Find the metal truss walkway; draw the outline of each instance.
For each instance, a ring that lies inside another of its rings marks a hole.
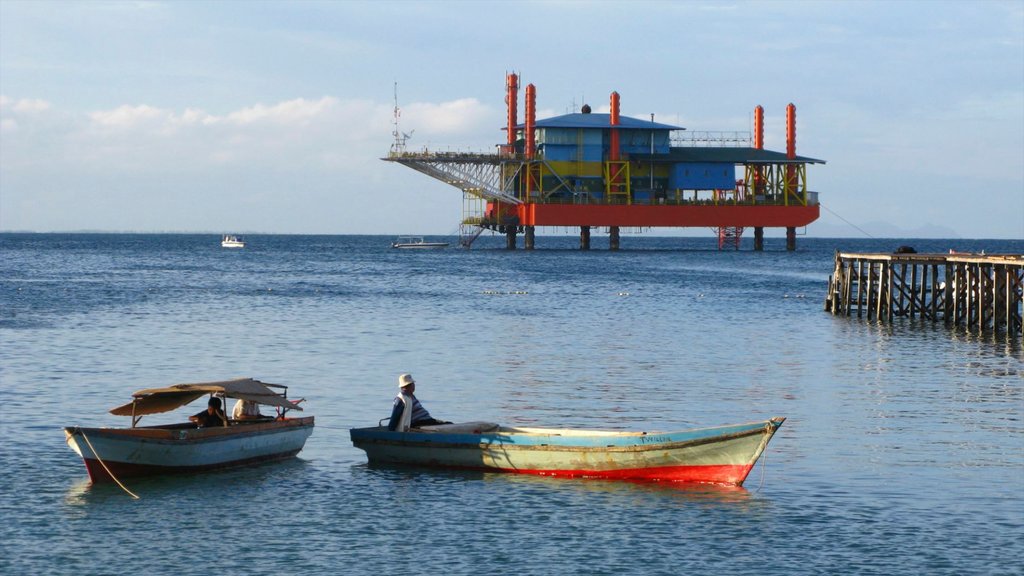
[[[419,152],[393,151],[384,160],[401,164],[453,186],[468,194],[490,201],[499,201],[511,204],[523,204],[521,200],[507,191],[512,187],[502,179],[502,166],[506,163],[522,164],[522,159],[495,154],[444,152]]]

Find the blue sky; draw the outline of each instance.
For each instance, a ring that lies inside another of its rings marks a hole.
[[[0,0],[0,230],[64,231],[68,230],[373,234],[443,234],[455,231],[463,209],[460,191],[401,166],[381,161],[391,143],[393,88],[397,80],[403,131],[415,130],[409,148],[491,151],[504,137],[504,75],[512,70],[537,87],[539,116],[567,113],[585,102],[606,110],[610,91],[621,93],[623,114],[677,124],[692,130],[749,130],[754,105],[765,106],[767,148],[785,149],[785,105],[797,105],[797,153],[829,161],[807,169],[810,188],[820,193],[823,218],[806,229],[810,236],[958,236],[966,238],[1024,238],[1024,2],[486,2],[28,2]]]

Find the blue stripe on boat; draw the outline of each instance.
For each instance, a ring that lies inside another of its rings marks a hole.
[[[447,433],[440,431],[396,433],[385,428],[367,428],[350,430],[353,440],[398,440],[428,443],[463,444],[476,446],[482,444],[504,444],[525,446],[626,447],[692,441],[725,435],[751,433],[763,430],[767,423],[763,422],[671,432],[637,433],[625,432],[621,435],[595,431],[595,435],[586,435],[586,430],[576,430],[573,435],[550,434],[531,432],[490,432],[481,434]]]

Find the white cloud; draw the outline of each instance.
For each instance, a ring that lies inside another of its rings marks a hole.
[[[197,107],[186,107],[182,112],[144,104],[126,105],[69,117],[68,121],[45,126],[47,133],[37,132],[37,142],[22,142],[6,149],[24,165],[36,165],[45,157],[59,157],[61,161],[96,174],[162,174],[258,166],[272,170],[291,171],[316,167],[330,173],[366,164],[386,153],[390,138],[391,106],[366,100],[344,100],[326,96],[318,99],[299,98],[272,104],[254,104],[219,114],[212,114]],[[429,105],[442,116],[469,116],[464,122],[471,122],[475,116],[463,106],[455,104]],[[49,154],[38,154],[38,148],[45,141]],[[19,126],[12,122],[3,129],[12,130]]]
[[[50,102],[40,99],[13,99],[5,95],[0,95],[0,109],[8,110],[16,113],[27,114],[47,111],[51,106]]]
[[[198,108],[189,107],[180,113],[147,105],[125,105],[109,110],[96,111],[88,114],[91,129],[118,129],[124,134],[136,132],[138,139],[155,133],[166,135],[176,134],[183,130],[191,130],[193,134],[228,139],[257,130],[277,132],[283,135],[291,133],[296,129],[302,129],[304,133],[316,132],[326,124],[346,124],[345,129],[334,132],[335,138],[344,138],[354,133],[365,133],[362,126],[371,125],[379,129],[386,119],[387,109],[365,101],[343,102],[333,97],[324,97],[317,100],[295,99],[272,105],[257,104],[216,116]]]
[[[92,112],[88,115],[94,124],[101,127],[131,129],[156,121],[172,119],[173,115],[169,112],[145,105],[132,106],[124,105],[113,110]]]
[[[259,104],[228,114],[223,120],[236,124],[243,125],[269,123],[293,126],[300,125],[306,125],[318,117],[321,117],[336,108],[339,102],[336,98],[326,96],[313,101],[300,98],[287,101],[271,106]]]
[[[24,113],[42,112],[48,110],[50,107],[50,103],[44,100],[38,99],[21,99],[16,102],[13,107],[15,112]]]
[[[212,124],[217,122],[217,118],[199,109],[187,108],[181,115],[178,122],[183,125],[206,124]]]
[[[474,98],[464,98],[448,102],[436,103],[415,103],[410,105],[402,110],[404,120],[422,132],[442,136],[472,132],[479,130],[482,122],[486,121],[493,113],[492,109]],[[488,126],[492,131],[494,127]]]

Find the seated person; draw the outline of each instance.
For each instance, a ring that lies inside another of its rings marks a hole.
[[[235,420],[249,420],[258,419],[263,417],[259,410],[259,405],[257,402],[248,400],[238,399],[233,408],[232,417]]]
[[[415,382],[410,374],[401,374],[399,378],[400,391],[394,402],[392,414],[388,426],[388,430],[403,432],[416,427],[452,423],[434,419],[430,415],[415,396]]]
[[[189,420],[201,428],[220,426],[226,426],[228,421],[221,408],[221,399],[216,397],[211,397],[208,402],[208,406],[205,410],[190,417]]]

